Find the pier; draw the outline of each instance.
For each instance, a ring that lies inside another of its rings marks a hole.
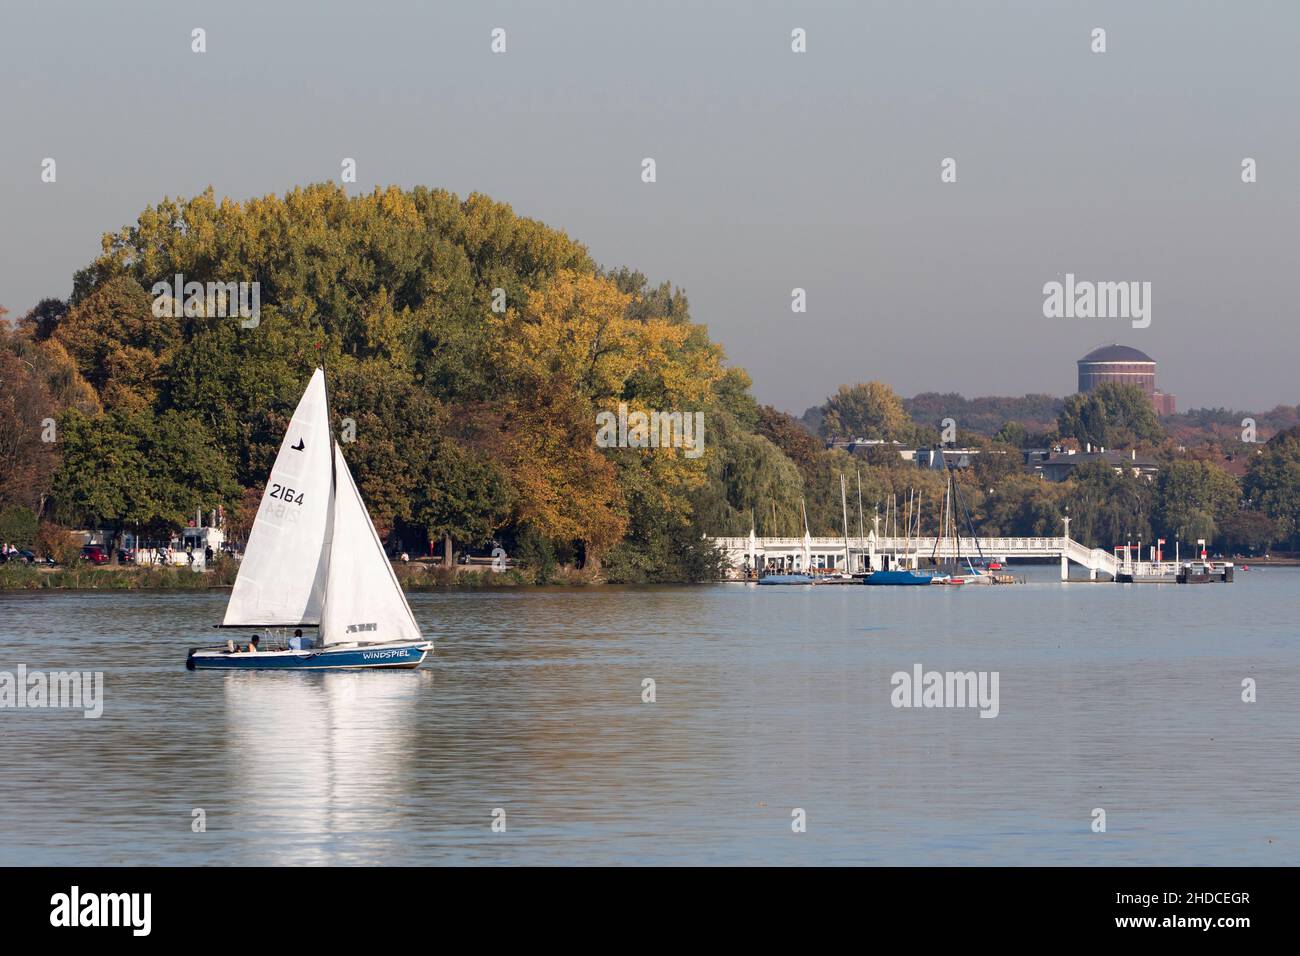
[[[1120,565],[1113,552],[1089,548],[1064,535],[1057,537],[964,537],[937,542],[935,537],[906,538],[877,536],[873,530],[864,538],[850,537],[847,544],[843,537],[814,537],[807,539],[811,567],[859,573],[882,566],[877,555],[914,554],[925,560],[935,555],[942,561],[959,557],[1004,562],[1019,558],[1059,558],[1061,580],[1068,580],[1070,562],[1086,567],[1090,580],[1098,580],[1099,573],[1116,580]],[[803,571],[805,539],[801,537],[710,537],[711,542],[725,554],[732,576],[740,578],[745,567]]]

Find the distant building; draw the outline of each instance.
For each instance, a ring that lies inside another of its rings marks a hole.
[[[1090,447],[1087,451],[1054,453],[1045,458],[1032,461],[1028,466],[1029,472],[1039,475],[1047,481],[1060,482],[1070,478],[1074,469],[1080,465],[1095,462],[1102,462],[1111,466],[1116,473],[1122,474],[1126,472],[1153,482],[1159,473],[1159,466],[1153,459],[1138,456],[1136,451],[1121,452],[1101,450],[1093,452]]]
[[[852,454],[858,451],[884,447],[891,447],[902,449],[902,445],[898,440],[888,441],[881,439],[871,439],[857,437],[845,439],[841,438],[827,440],[825,446],[829,449],[840,449]]]
[[[945,467],[956,469],[964,469],[972,466],[975,457],[982,453],[982,449],[973,447],[959,448],[944,448],[931,448],[917,449],[913,459],[919,467],[937,469],[941,469]],[[1004,452],[996,451],[993,454],[1004,454]]]
[[[1173,415],[1176,411],[1175,397],[1161,392],[1156,388],[1156,362],[1140,350],[1127,346],[1113,344],[1096,349],[1078,360],[1078,392],[1088,393],[1105,383],[1129,384],[1138,386],[1151,400],[1157,415]]]
[[[982,453],[981,448],[918,448],[906,446],[895,440],[854,438],[829,440],[825,443],[827,448],[842,450],[852,454],[867,450],[889,448],[897,451],[901,459],[912,463],[922,468],[942,469],[946,463],[949,468],[963,469],[971,466],[974,458]]]

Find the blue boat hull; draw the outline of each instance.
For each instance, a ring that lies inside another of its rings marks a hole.
[[[872,585],[919,586],[931,585],[933,577],[932,573],[909,570],[882,570],[871,573],[866,579],[865,584]]]
[[[295,669],[410,669],[418,667],[433,646],[430,642],[400,644],[253,653],[230,653],[224,650],[192,650],[187,658],[186,669]]]

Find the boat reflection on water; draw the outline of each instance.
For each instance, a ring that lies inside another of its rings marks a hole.
[[[394,831],[418,823],[419,807],[410,804],[413,753],[415,749],[417,700],[432,692],[433,674],[427,671],[341,671],[325,673],[243,671],[224,674],[226,729],[224,740],[228,785],[223,801],[238,818],[235,828],[244,831],[266,830],[282,841],[288,835],[297,846],[292,862],[302,864],[340,862],[337,849],[326,842],[347,832],[350,849],[360,850],[368,844],[356,835],[372,829],[378,846],[394,843]]]

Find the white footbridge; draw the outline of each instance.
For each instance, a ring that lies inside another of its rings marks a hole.
[[[708,539],[724,553],[735,576],[741,576],[745,567],[790,570],[828,568],[858,572],[882,567],[878,555],[897,555],[907,563],[906,557],[914,556],[924,562],[934,557],[946,561],[959,557],[1004,562],[1021,558],[1059,558],[1061,580],[1069,580],[1068,565],[1072,562],[1086,568],[1090,580],[1097,580],[1099,573],[1115,579],[1119,566],[1117,555],[1104,549],[1088,548],[1065,535],[1057,537],[963,537],[940,542],[933,538],[878,537],[872,531],[863,538],[823,537],[717,537]]]

